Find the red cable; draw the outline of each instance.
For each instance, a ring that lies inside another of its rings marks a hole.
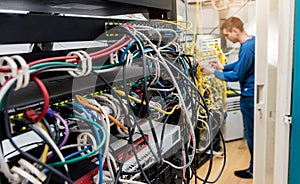
[[[27,65],[32,66],[33,66],[33,65],[45,62],[54,61],[60,60],[75,59],[79,57],[76,56],[61,56],[57,57],[54,57],[42,59],[31,62]]]
[[[100,54],[107,51],[108,50],[110,50],[115,47],[123,41],[125,41],[123,40],[127,37],[126,36],[125,34],[122,38],[112,45],[103,49],[99,51],[93,52],[95,53],[91,53],[88,55],[93,56],[99,54]]]
[[[126,42],[119,46],[113,49],[112,49],[108,52],[103,53],[96,55],[95,55],[90,58],[95,59],[100,58],[104,56],[106,56],[114,52],[119,50],[130,43],[132,39],[127,40]]]
[[[127,40],[126,42],[121,45],[117,46],[119,44],[126,38],[126,36],[125,34],[122,38],[112,45],[106,48],[96,52],[88,54],[93,57],[91,58],[94,59],[99,58],[105,56],[106,56],[118,50],[127,45],[131,42],[132,39]],[[54,57],[42,59],[30,62],[28,65],[30,66],[34,66],[33,65],[45,62],[61,60],[73,59],[77,59],[79,57],[77,56],[61,56],[57,57]],[[0,72],[10,72],[11,70],[12,69],[6,68],[0,68]],[[78,60],[74,60],[74,62],[78,62]],[[108,51],[109,49],[109,52],[105,52]]]
[[[34,119],[34,122],[37,122],[41,120],[46,114],[49,107],[50,102],[49,97],[48,91],[47,90],[45,86],[41,80],[39,79],[38,79],[35,75],[31,77],[32,79],[37,85],[40,89],[43,95],[44,101],[44,103],[43,108],[41,112],[38,116],[38,117]]]
[[[10,72],[12,70],[9,68],[0,68],[0,72]]]

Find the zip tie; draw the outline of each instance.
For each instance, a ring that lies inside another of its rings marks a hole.
[[[78,51],[80,53],[84,56],[85,56],[87,67],[87,69],[84,75],[85,76],[89,74],[90,74],[90,73],[92,70],[92,59],[88,53],[82,50]]]
[[[87,52],[81,50],[79,51],[74,51],[67,54],[67,56],[77,56],[79,58],[80,62],[80,68],[79,66],[78,71],[68,71],[69,74],[74,77],[80,77],[84,76],[89,75],[92,69],[92,59]],[[74,60],[68,60],[65,62],[70,62]]]
[[[0,57],[0,68],[7,69],[11,69],[11,73],[7,72],[9,73],[4,72],[0,72],[0,81],[1,85],[3,85],[9,77],[17,78],[18,72],[18,67],[14,60],[11,58],[7,56],[3,56],[5,57]],[[8,64],[5,64],[6,63]]]
[[[30,163],[27,161],[23,159],[20,159],[18,162],[21,167],[22,168],[23,168],[31,173],[32,173],[43,182],[47,179],[47,175],[45,175],[45,174],[41,172],[35,167]]]
[[[19,175],[15,173],[11,173],[11,171],[7,163],[7,161],[3,155],[2,153],[2,149],[0,145],[0,173],[2,173],[7,179],[9,183],[14,184],[19,184],[21,181],[21,179]]]
[[[13,172],[19,175],[25,179],[30,181],[31,183],[36,184],[42,184],[39,180],[27,172],[20,168],[15,166],[13,166],[11,170]]]
[[[81,64],[78,71],[68,71],[69,74],[74,77],[80,77],[84,76],[84,75],[86,71],[86,67],[87,63],[83,55],[77,51],[74,51],[69,53],[68,52],[67,56],[75,56],[79,57],[80,61],[80,65]],[[68,60],[65,62],[70,62],[74,60],[72,60]]]
[[[21,70],[18,70],[18,75],[17,84],[14,90],[16,91],[20,89],[20,88],[24,88],[29,84],[30,78],[29,67],[25,60],[20,56],[18,55],[13,55],[15,56],[11,56],[11,57],[13,60],[18,62],[21,66]]]
[[[111,64],[115,64],[119,63],[118,56],[118,51],[111,53],[110,56],[110,62]]]
[[[129,66],[131,66],[133,61],[133,55],[129,50],[127,56],[127,61],[126,65]]]

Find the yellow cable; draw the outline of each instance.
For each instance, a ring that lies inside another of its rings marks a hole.
[[[49,150],[49,146],[46,144],[45,144],[43,152],[41,156],[41,162],[46,163],[47,159],[47,157]],[[42,129],[46,131],[48,135],[49,133],[44,124],[40,122],[38,123],[41,125]]]
[[[160,108],[156,106],[150,105],[148,105],[152,108],[156,110],[161,113],[169,115],[174,113],[175,110],[180,107],[179,105],[175,105],[170,112],[163,110]],[[134,101],[140,104],[142,103],[142,100],[136,98],[129,95],[126,96],[129,98],[129,99]],[[121,96],[125,97],[125,92],[121,90],[115,90],[115,92],[119,94]],[[143,105],[146,105],[146,102],[143,102]]]
[[[187,21],[180,20],[176,21],[172,21],[157,19],[156,19],[153,21],[160,22],[168,23],[174,25],[175,25],[181,28],[182,31],[185,32],[192,28],[192,23]],[[179,22],[183,22],[189,24],[190,26],[186,28],[185,26],[178,23]]]

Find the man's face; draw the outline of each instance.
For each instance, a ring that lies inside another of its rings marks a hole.
[[[233,28],[231,32],[230,32],[225,29],[223,29],[223,33],[225,37],[225,38],[234,43],[239,42],[238,35],[239,35],[237,29],[235,28]]]

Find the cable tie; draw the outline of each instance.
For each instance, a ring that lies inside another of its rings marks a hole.
[[[84,75],[86,76],[86,75],[90,74],[90,73],[92,70],[92,59],[88,53],[82,50],[77,51],[82,54],[84,57],[85,55],[87,69]]]
[[[84,76],[89,75],[92,69],[92,59],[87,52],[81,50],[79,51],[74,51],[67,54],[67,56],[77,56],[79,58],[80,62],[79,62],[80,64],[78,68],[78,71],[68,71],[69,74],[74,77],[80,77]],[[74,60],[68,60],[65,62],[70,62]]]
[[[47,178],[47,175],[46,175],[38,170],[37,168],[27,161],[23,159],[20,159],[18,162],[21,167],[22,168],[23,168],[29,172],[30,173],[32,173],[38,178],[42,181],[44,182]]]
[[[118,51],[111,53],[110,56],[110,62],[111,64],[115,64],[119,63],[118,56]]]
[[[19,175],[25,179],[30,181],[31,183],[36,184],[42,184],[39,180],[27,172],[20,168],[15,166],[13,166],[11,170],[13,172]]]
[[[14,60],[11,58],[7,56],[3,56],[5,57],[0,57],[0,68],[5,69],[11,69],[11,70],[10,74],[8,71],[8,73],[4,72],[0,72],[0,81],[1,85],[3,85],[9,77],[17,78],[18,72],[18,67]]]
[[[30,76],[29,67],[25,60],[20,56],[18,55],[14,55],[10,57],[12,58],[12,59],[20,64],[21,68],[21,69],[18,70],[18,75],[17,84],[14,90],[16,91],[20,89],[20,88],[24,88],[28,85],[30,80]]]

